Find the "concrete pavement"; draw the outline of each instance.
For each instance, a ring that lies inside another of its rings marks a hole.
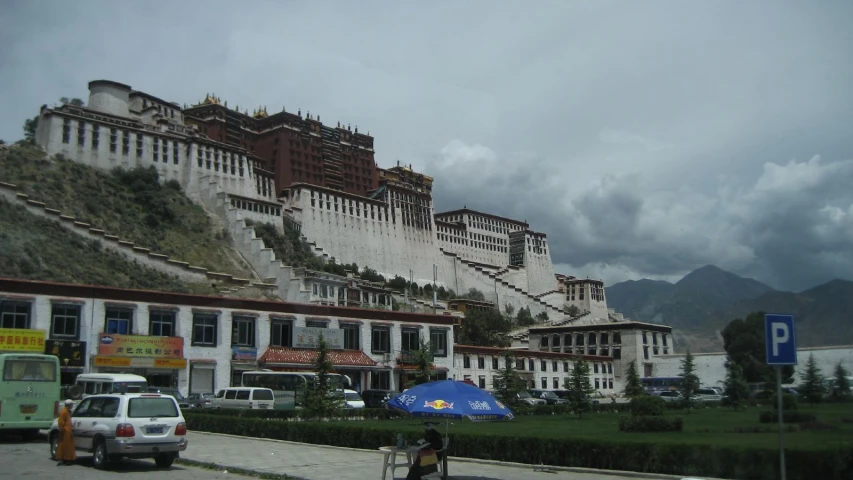
[[[194,461],[219,465],[225,470],[230,466],[262,473],[285,474],[308,480],[353,480],[382,479],[382,455],[379,451],[315,445],[283,441],[198,432],[188,432],[190,442],[187,451],[181,454],[182,458]],[[449,457],[448,462],[449,478],[455,480],[622,480],[628,478],[672,480],[680,480],[685,477],[651,474],[557,467],[546,467],[546,471],[527,465],[472,459]],[[407,468],[398,468],[395,472],[395,479],[406,478]],[[389,470],[387,480],[392,479]]]

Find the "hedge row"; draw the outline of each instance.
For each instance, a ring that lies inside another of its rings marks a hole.
[[[689,476],[703,476],[749,480],[775,480],[779,478],[777,449],[719,447],[711,445],[665,444],[561,438],[518,437],[506,435],[453,434],[449,455],[454,456],[533,464],[595,468]],[[192,412],[186,412],[185,417],[191,430],[365,449],[375,449],[395,442],[393,428],[355,422],[349,425],[331,425],[315,422],[283,422]],[[786,450],[787,476],[788,480],[849,480],[853,471],[853,450],[836,448],[822,451]]]
[[[297,419],[303,416],[302,410],[259,410],[237,409],[205,409],[201,410],[188,410],[194,413],[202,412],[206,414],[244,417],[251,418]],[[346,419],[380,419],[399,418],[402,414],[394,410],[382,408],[366,408],[362,409],[343,409],[335,414],[335,418]],[[540,415],[570,415],[574,413],[569,405],[538,405],[534,406],[512,407],[513,414],[517,416]],[[600,404],[592,406],[591,413],[606,413],[625,412],[630,410],[630,404],[625,403],[621,404]]]

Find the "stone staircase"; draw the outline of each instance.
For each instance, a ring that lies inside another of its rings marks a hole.
[[[540,307],[550,315],[557,315],[561,317],[566,314],[563,310],[547,303],[537,296],[532,295],[520,287],[512,284],[498,276],[498,272],[506,273],[506,268],[495,271],[493,271],[477,263],[466,260],[460,257],[456,253],[444,251],[442,248],[442,253],[446,256],[453,258],[454,262],[466,269],[470,273],[476,276],[480,276],[484,281],[491,282],[497,282],[496,285],[504,291],[497,293],[499,297],[505,294],[510,293],[523,296],[529,302]]]
[[[240,295],[248,289],[269,290],[268,286],[229,274],[211,271],[153,251],[149,248],[137,245],[133,242],[121,238],[119,234],[113,234],[88,223],[79,221],[73,216],[63,214],[60,210],[51,208],[43,202],[31,198],[16,185],[0,181],[0,195],[13,203],[21,204],[31,213],[40,217],[56,221],[65,228],[85,238],[99,242],[103,247],[120,253],[128,259],[149,267],[175,276],[184,281],[197,283],[214,281],[219,287],[219,294]]]

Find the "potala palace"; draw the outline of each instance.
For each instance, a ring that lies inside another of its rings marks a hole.
[[[44,330],[51,346],[79,349],[76,361],[63,365],[63,377],[86,371],[132,371],[145,375],[152,385],[179,387],[184,393],[209,392],[238,383],[241,372],[258,368],[311,369],[310,349],[294,340],[302,332],[321,327],[339,336],[343,347],[332,356],[337,369],[351,373],[360,388],[398,389],[412,377],[406,357],[422,338],[430,343],[439,377],[467,379],[491,389],[493,372],[501,367],[503,349],[454,344],[454,318],[469,308],[528,308],[533,316],[546,314],[549,320],[511,333],[518,369],[535,388],[560,389],[573,359],[583,355],[593,366],[590,381],[602,395],[622,391],[627,363],[636,360],[641,376],[671,375],[683,356],[676,353],[671,327],[632,321],[608,308],[602,281],[555,274],[546,233],[533,231],[528,223],[466,208],[436,213],[432,197],[433,179],[401,164],[381,169],[375,163],[373,137],[347,125],[327,126],[315,115],[255,108],[251,114],[208,93],[198,104],[182,106],[110,80],[90,81],[87,106],[42,106],[35,140],[46,152],[101,169],[155,167],[163,181],[177,180],[188,196],[223,224],[257,277],[244,282],[274,293],[281,301],[196,296],[0,279],[0,306],[14,306],[15,315],[3,314],[1,327]],[[436,305],[421,301],[417,312],[391,312],[391,297],[399,293],[369,282],[282,264],[246,220],[296,228],[325,260],[369,266],[388,278],[398,275],[421,285],[435,282],[462,294],[473,288],[483,292],[488,303],[459,299]],[[184,346],[179,359],[112,357],[99,349],[98,335],[169,336]],[[165,258],[70,218],[67,227],[125,251],[130,258],[192,280],[231,277]],[[724,354],[702,356],[699,365],[703,383],[714,386],[721,379]],[[21,202],[34,214],[60,215],[44,204],[17,192],[0,178],[0,194]],[[74,330],[57,331],[57,314],[76,319]],[[849,351],[826,353],[834,359],[841,354],[849,367]]]

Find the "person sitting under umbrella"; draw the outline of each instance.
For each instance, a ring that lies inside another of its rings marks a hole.
[[[436,423],[428,421],[424,423],[425,430],[424,439],[429,443],[431,448],[436,451],[438,460],[441,461],[444,455],[444,443],[440,433],[436,429]]]
[[[406,480],[420,480],[424,476],[438,471],[438,457],[436,452],[428,441],[424,439],[419,439],[416,444],[419,450],[415,459],[407,475]]]

